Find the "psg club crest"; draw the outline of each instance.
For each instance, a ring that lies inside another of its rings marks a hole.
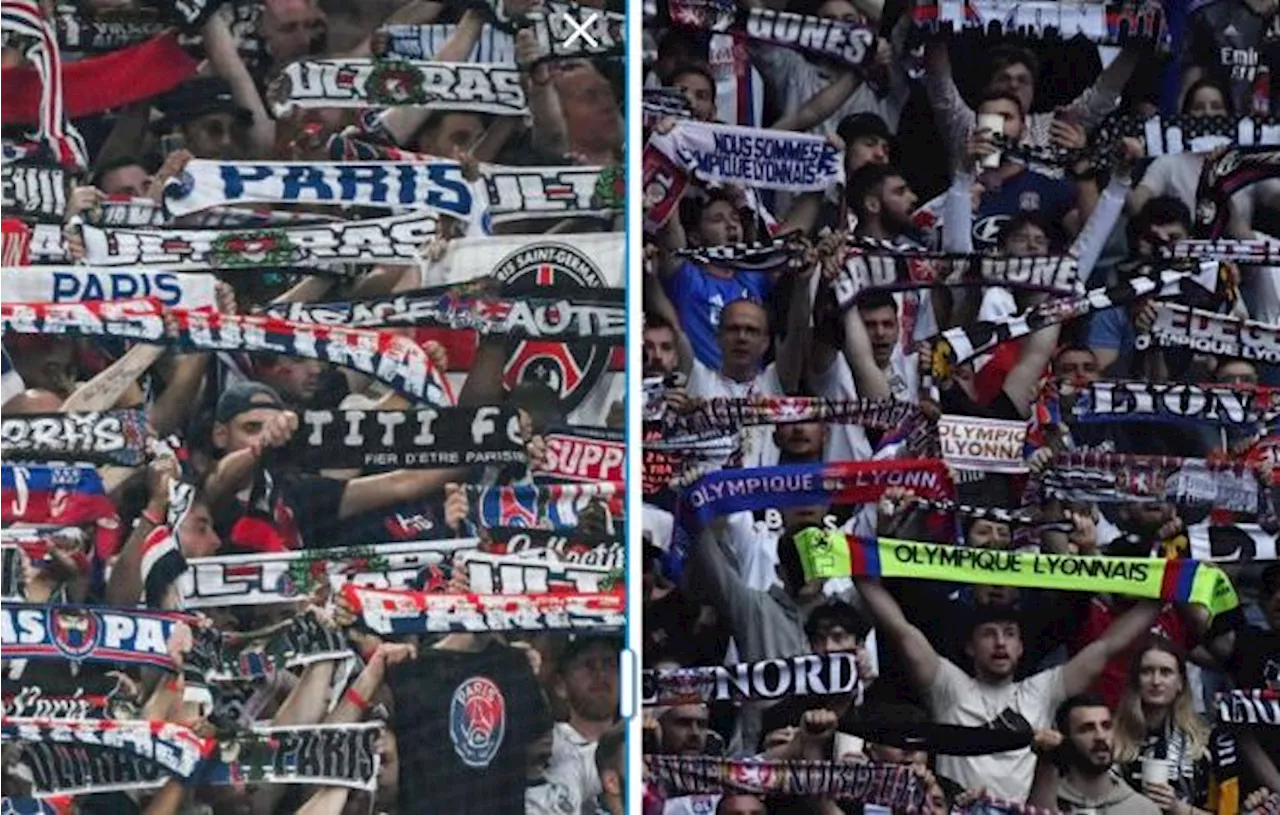
[[[610,349],[545,341],[523,341],[511,356],[505,371],[505,383],[509,389],[527,381],[541,381],[559,394],[566,413],[578,407],[599,380],[609,364]],[[555,287],[557,293],[586,288],[600,288],[606,286],[603,274],[591,259],[570,244],[548,241],[525,245],[499,262],[493,275],[512,293],[546,296],[548,287]]]
[[[498,686],[488,677],[476,676],[463,681],[454,692],[450,705],[449,730],[458,757],[468,767],[483,769],[488,767],[499,750],[505,734],[506,716],[505,700]]]
[[[62,610],[50,609],[48,619],[49,623],[50,637],[59,651],[70,659],[77,660],[82,659],[91,653],[98,644],[102,625],[96,613],[85,610]]]

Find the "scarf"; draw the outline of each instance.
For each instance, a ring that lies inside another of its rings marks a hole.
[[[1087,501],[1113,503],[1144,502],[1170,502],[1185,506],[1211,506],[1221,510],[1253,514],[1260,512],[1260,486],[1253,472],[1245,462],[1091,452],[1069,452],[1057,455],[1052,466],[1039,474],[1039,482],[1048,497],[1069,501]]]
[[[347,584],[340,589],[346,601],[369,629],[381,635],[402,635],[427,633],[521,631],[583,631],[618,630],[626,625],[626,596],[622,589],[586,595],[568,593],[525,595],[430,594],[423,592],[367,589]]]
[[[869,743],[896,747],[909,751],[923,751],[933,754],[956,756],[980,756],[1019,750],[1030,746],[1034,733],[1030,730],[1013,730],[988,726],[974,727],[927,722],[906,724],[898,722],[855,719],[842,727],[842,731],[863,739]]]
[[[179,583],[180,591],[187,608],[254,606],[290,603],[306,597],[316,588],[336,581],[380,588],[405,589],[432,578],[435,568],[450,561],[456,553],[475,549],[480,545],[476,538],[438,541],[414,541],[260,554],[226,555],[190,559]]]
[[[58,167],[16,165],[5,160],[0,166],[0,189],[4,211],[30,221],[50,222],[60,224],[65,216],[68,190],[71,182],[66,170]]]
[[[439,50],[453,35],[457,28],[456,24],[438,24],[420,25],[395,24],[382,26],[378,32],[385,36],[386,41],[383,50],[376,56],[412,60],[431,60]],[[481,30],[478,43],[465,62],[515,64],[514,36],[495,26],[486,23]]]
[[[917,407],[909,403],[890,399],[880,400],[860,399],[830,399],[815,397],[760,396],[745,398],[730,398],[694,399],[678,413],[667,409],[665,404],[660,404],[662,411],[655,420],[646,417],[645,421],[679,446],[702,440],[714,440],[738,433],[742,428],[763,425],[816,422],[855,424],[871,430],[891,431],[904,426],[920,417]],[[659,445],[653,449],[663,449],[668,445]]]
[[[4,241],[0,247],[0,262],[6,268],[26,266],[30,263],[30,248],[34,230],[17,218],[2,218],[0,222],[0,240]],[[10,189],[6,180],[3,186],[5,206],[7,206],[10,198]],[[10,178],[7,170],[4,178]]]
[[[208,274],[177,274],[159,271],[137,271],[115,268],[61,267],[5,268],[3,275],[6,300],[14,302],[53,302],[58,303],[155,297],[164,305],[195,309],[213,307],[216,303],[216,277]]]
[[[732,700],[739,701],[776,699],[785,696],[803,696],[811,694],[822,696],[853,693],[860,682],[854,653],[843,653],[809,654],[731,666],[689,667],[666,669],[646,669],[642,671],[642,704],[646,706],[672,706]]]
[[[1280,416],[1280,391],[1267,387],[1250,388],[1208,385],[1165,384],[1135,381],[1098,381],[1085,386],[1076,394],[1071,411],[1073,420],[1088,423],[1126,421],[1145,421],[1192,422],[1215,425],[1255,425],[1262,422],[1269,422]]]
[[[3,659],[69,659],[76,662],[118,662],[173,670],[173,661],[167,649],[169,639],[178,624],[194,625],[195,619],[181,614],[143,610],[85,606],[36,605],[22,603],[6,606],[1,610]]]
[[[1232,724],[1280,726],[1280,692],[1274,690],[1258,689],[1234,689],[1216,694],[1216,704],[1219,721]]]
[[[464,552],[459,555],[456,566],[466,573],[470,592],[479,595],[531,595],[554,594],[590,595],[622,588],[622,570],[525,557],[474,552]]]
[[[535,219],[611,216],[622,208],[619,191],[610,191],[609,178],[608,168],[597,166],[514,167],[482,164],[480,170],[488,196],[489,212],[494,223]],[[375,143],[340,134],[331,138],[329,145],[330,158],[337,162],[438,162],[437,158],[389,145]]]
[[[199,351],[265,352],[320,360],[359,371],[411,397],[441,406],[455,402],[452,385],[420,345],[390,332],[303,324],[256,315],[229,315],[213,312],[163,308],[154,298],[133,300],[60,304],[0,304],[0,324],[5,332],[84,336],[111,336]]]
[[[1186,541],[1191,558],[1201,561],[1238,562],[1255,562],[1274,561],[1280,559],[1280,537],[1274,532],[1269,532],[1258,524],[1239,523],[1235,524],[1197,524],[1187,528]]]
[[[139,10],[126,14],[115,13],[106,18],[88,17],[71,7],[58,6],[53,21],[57,31],[59,45],[68,50],[83,54],[97,54],[116,51],[152,38],[162,33],[166,27],[165,22],[156,15]]]
[[[676,250],[676,255],[701,266],[729,267],[742,271],[773,271],[783,267],[794,268],[800,263],[805,247],[803,242],[791,234],[761,242],[711,246],[693,246]]]
[[[8,459],[79,461],[134,467],[146,459],[147,423],[145,410],[139,407],[96,413],[60,413],[9,415],[0,420],[0,450]]]
[[[954,368],[976,358],[1005,342],[1027,336],[1044,327],[1059,324],[1116,306],[1124,306],[1145,296],[1170,297],[1181,294],[1185,282],[1210,281],[1208,270],[1196,272],[1168,269],[1149,276],[1143,275],[1110,287],[1090,290],[1075,298],[1051,299],[1019,313],[993,321],[982,321],[970,326],[956,326],[933,337],[933,351],[929,363],[933,376],[941,380],[949,379]],[[1218,265],[1214,262],[1210,285],[1204,287],[1211,291],[1216,287]]]
[[[626,477],[626,452],[625,431],[590,427],[570,427],[567,432],[553,432],[545,435],[546,459],[534,469],[535,478],[542,482],[568,481],[573,482],[624,482]]]
[[[435,235],[438,219],[431,213],[414,213],[392,217],[326,224],[226,231],[175,229],[103,229],[81,224],[87,264],[102,266],[158,267],[183,271],[225,268],[339,264],[366,265],[422,263],[421,250]]]
[[[685,119],[693,119],[692,107],[680,89],[669,87],[650,87],[642,89],[642,126],[647,130],[666,118]]]
[[[958,415],[944,415],[938,420],[937,429],[943,456],[948,465],[959,470],[977,471],[983,473],[1022,474],[1028,472],[1024,454],[1027,432],[1027,422],[1019,420],[1013,421],[989,419]]]
[[[79,60],[61,66],[61,95],[66,118],[76,119],[120,108],[162,95],[195,75],[198,63],[179,46],[176,35],[169,33],[108,54]],[[0,117],[7,123],[32,123],[40,121],[45,110],[41,72],[37,69],[9,67],[0,70],[0,81],[6,89],[0,108]],[[15,0],[6,0],[6,17],[9,3]]]
[[[369,791],[375,789],[381,760],[377,747],[383,722],[289,727],[260,726],[219,739],[202,737],[188,728],[173,723],[142,720],[104,720],[61,721],[7,717],[0,721],[0,740],[24,744],[19,763],[30,769],[36,794],[88,794],[159,787],[174,776],[187,785],[224,785],[248,782],[338,786]]]
[[[204,685],[211,683],[252,682],[268,678],[280,671],[302,667],[316,662],[345,659],[353,655],[345,631],[324,626],[313,615],[303,613],[265,631],[248,634],[223,634],[209,627],[196,630],[192,648],[184,658],[183,674],[186,679]]]
[[[544,5],[545,11],[531,11],[519,19],[519,28],[533,31],[538,43],[540,57],[537,61],[605,57],[622,57],[625,52],[626,19],[624,14],[585,7],[576,3],[553,1]],[[432,57],[444,41],[440,25],[389,25],[380,29],[387,37],[387,46],[382,56],[422,60]],[[484,26],[494,40],[498,34],[506,34],[508,43],[517,28],[498,19],[498,7],[478,3],[496,24]],[[515,65],[514,45],[501,50],[501,60],[492,55],[484,59],[471,58],[470,62],[498,62]]]
[[[465,111],[500,116],[525,116],[528,111],[520,70],[512,65],[454,62],[424,62],[399,59],[340,58],[336,59],[310,59],[293,62],[284,69],[286,95],[283,101],[274,105],[274,115],[281,116],[296,108],[351,108],[411,106],[431,110]]]
[[[840,762],[799,760],[773,761],[750,759],[727,759],[707,756],[645,755],[644,762],[651,781],[673,795],[737,792],[773,796],[821,796],[886,807],[895,811],[915,811],[923,805],[927,792],[920,779],[907,766],[872,763],[849,764]]]
[[[612,569],[625,567],[626,554],[622,538],[620,534],[592,534],[577,530],[567,533],[543,529],[530,529],[514,527],[492,527],[486,530],[489,541],[487,551],[497,554],[519,555],[529,558],[539,557],[584,565],[603,566]]]
[[[951,4],[930,0],[915,5],[911,14],[916,27],[926,32],[949,31],[965,31],[994,36],[1014,36],[1053,40],[1083,36],[1097,45],[1124,45],[1132,43],[1149,43],[1167,51],[1172,41],[1160,3],[1115,3],[1081,2],[1066,7],[1052,0],[1011,4],[1000,0],[967,0],[962,4]]]
[[[150,608],[161,608],[171,586],[178,581],[188,567],[187,563],[176,538],[168,525],[162,525],[152,530],[143,541],[140,571],[143,577],[145,605]]]
[[[875,503],[889,487],[910,488],[923,498],[952,498],[954,489],[946,465],[939,460],[913,459],[793,465],[739,470],[723,470],[705,475],[682,493],[681,502],[699,523],[704,525],[716,517],[743,511],[824,504],[841,505]]]
[[[594,505],[603,505],[607,520],[624,517],[625,493],[625,481],[565,484],[524,484],[497,486],[466,485],[467,494],[473,508],[474,518],[483,526],[542,528],[562,531],[577,528],[583,512]]]
[[[169,216],[179,216],[227,203],[296,204],[340,204],[424,210],[438,216],[449,216],[469,224],[477,222],[487,203],[482,189],[465,179],[460,163],[437,160],[413,164],[366,163],[220,162],[196,159],[187,163],[182,173],[165,183],[164,206]]]
[[[1230,199],[1237,192],[1259,181],[1280,177],[1280,150],[1270,147],[1245,147],[1230,149],[1216,159],[1204,163],[1196,192],[1195,225],[1196,238],[1217,239],[1223,237],[1230,220]]]
[[[1186,348],[1198,353],[1239,358],[1269,364],[1280,364],[1280,326],[1189,307],[1178,303],[1158,302],[1156,306],[1156,316],[1149,332],[1135,337],[1135,348],[1142,350],[1155,346],[1162,348]]]
[[[265,308],[266,315],[299,323],[349,326],[359,328],[414,325],[453,330],[475,330],[484,336],[507,335],[525,339],[569,341],[578,344],[617,346],[624,344],[626,335],[626,317],[623,288],[595,288],[574,290],[570,297],[552,298],[488,295],[479,289],[455,284],[427,288],[395,295],[355,301],[323,303],[283,303]]]
[[[121,526],[115,505],[107,496],[99,473],[91,466],[59,464],[28,464],[16,465],[6,462],[0,465],[0,523],[10,525],[95,526],[94,552],[99,562],[105,564],[121,544]]]
[[[883,538],[862,538],[837,531],[812,528],[796,533],[795,540],[806,568],[806,579],[842,576],[921,579],[956,583],[996,585],[1111,594],[1157,600],[1178,604],[1193,603],[1206,607],[1213,616],[1237,607],[1239,603],[1233,584],[1218,567],[1196,561],[1153,558],[1041,554],[913,542]]]
[[[0,111],[0,116],[7,124],[36,122],[36,141],[47,154],[52,156],[55,164],[75,170],[88,168],[88,152],[80,133],[69,123],[64,104],[64,73],[57,40],[50,22],[45,19],[38,3],[31,0],[6,0],[0,6],[0,29],[31,39],[31,43],[23,52],[23,56],[32,63],[33,68],[1,68],[7,97]],[[33,119],[20,119],[9,105],[15,94],[29,94],[28,103],[36,102],[31,79],[39,83],[37,114]]]
[[[655,230],[668,220],[693,179],[713,185],[736,185],[751,188],[803,192],[824,191],[845,181],[839,151],[822,136],[680,120],[667,134],[651,134],[642,155],[646,227]]]
[[[865,290],[901,290],[981,285],[1000,286],[1014,290],[1045,291],[1062,295],[1080,294],[1082,285],[1078,278],[1078,261],[1072,256],[993,257],[984,255],[905,251],[901,248],[865,242],[850,248],[840,271],[841,279],[835,285],[838,305],[843,309],[849,308],[857,294]]]
[[[714,0],[667,0],[666,4],[656,4],[654,9],[645,8],[646,23],[660,26],[724,33],[743,32],[748,39],[756,42],[792,48],[851,67],[862,67],[875,50],[875,28],[864,23],[831,19],[764,8],[738,8],[733,3]]]
[[[80,688],[71,696],[47,695],[39,686],[25,685],[12,694],[6,693],[3,702],[3,715],[7,717],[32,717],[62,719],[112,718],[109,714],[112,700],[109,696],[98,694],[87,694]]]
[[[1242,240],[1225,238],[1210,240],[1189,239],[1177,241],[1164,251],[1166,257],[1179,260],[1208,258],[1250,265],[1273,265],[1280,264],[1280,244],[1271,239]]]
[[[525,443],[520,437],[518,417],[515,408],[495,406],[428,408],[401,411],[331,410],[305,410],[300,416],[299,430],[285,450],[290,462],[308,471],[326,468],[443,469],[481,465],[504,465],[526,461]]]

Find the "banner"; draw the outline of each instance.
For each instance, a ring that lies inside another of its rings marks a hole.
[[[121,269],[81,267],[39,267],[5,268],[2,277],[6,301],[36,303],[46,302],[57,303],[145,298],[153,297],[166,307],[209,308],[216,305],[216,277],[205,274],[177,274],[167,271],[136,271]]]
[[[351,108],[412,106],[430,110],[463,111],[502,116],[524,116],[528,111],[520,70],[512,65],[456,62],[423,62],[392,58],[336,58],[332,59],[307,59],[290,63],[283,71],[282,99],[273,105],[274,114],[281,117],[296,108]]]
[[[70,179],[63,169],[55,167],[16,165],[9,161],[0,162],[0,205],[7,216],[60,224],[65,216]]]
[[[734,666],[687,667],[666,669],[646,669],[642,671],[642,689],[641,704],[648,706],[669,706],[732,700],[736,702],[816,694],[822,696],[853,693],[860,682],[854,653],[839,652],[826,654],[807,654],[752,663],[741,663]]]
[[[561,532],[545,529],[510,527],[490,527],[485,532],[490,541],[487,550],[495,554],[520,555],[526,557],[545,557],[573,564],[605,567],[611,569],[625,568],[626,554],[621,535],[593,535],[576,530]]]
[[[178,582],[186,608],[252,606],[294,602],[309,595],[317,586],[337,581],[377,588],[403,589],[411,587],[428,575],[432,567],[449,562],[457,553],[479,548],[476,538],[438,541],[415,541],[261,554],[227,555],[188,559],[188,568]]]
[[[1020,474],[1028,472],[1024,454],[1027,431],[1027,422],[990,419],[956,415],[942,415],[938,421],[937,428],[942,448],[943,457],[949,465],[957,469],[987,473]]]
[[[309,471],[326,468],[442,469],[483,465],[502,465],[526,461],[526,442],[521,438],[518,417],[515,408],[494,406],[424,408],[399,411],[377,410],[305,410],[300,415],[299,427],[285,451],[289,462]]]
[[[0,420],[0,450],[8,459],[42,461],[54,460],[92,462],[130,467],[138,466],[146,460],[146,442],[149,435],[145,408],[130,408],[97,413],[58,413],[9,415]]]
[[[1251,562],[1274,561],[1280,559],[1280,535],[1273,531],[1268,531],[1257,524],[1240,523],[1236,524],[1205,524],[1194,524],[1187,529],[1188,547],[1192,558],[1201,561],[1230,562]]]
[[[1219,692],[1215,695],[1218,720],[1221,722],[1240,725],[1261,725],[1280,726],[1280,691],[1265,689],[1233,689]]]
[[[519,631],[592,631],[622,629],[626,624],[626,598],[623,589],[585,595],[570,593],[514,596],[469,594],[459,595],[365,589],[347,583],[342,589],[343,596],[361,616],[361,621],[377,634],[400,635],[429,633]]]
[[[1187,421],[1216,425],[1255,425],[1262,422],[1269,422],[1280,416],[1280,390],[1264,387],[1252,388],[1204,385],[1169,384],[1145,382],[1097,381],[1079,389],[1071,410],[1072,419],[1087,423],[1125,421],[1156,421],[1179,422]]]
[[[645,755],[644,760],[651,781],[673,795],[742,793],[770,796],[820,796],[885,807],[897,811],[915,811],[922,808],[928,793],[921,780],[908,766],[873,763],[853,763],[801,760],[774,761],[754,759],[729,759],[707,756],[663,755]]]
[[[1213,616],[1240,606],[1235,590],[1227,576],[1216,566],[1185,559],[1042,554],[852,536],[836,530],[809,529],[796,534],[797,548],[826,549],[836,572],[854,576],[919,579],[946,582],[1103,593],[1158,600],[1179,604],[1192,603],[1205,606]]]
[[[680,502],[696,517],[698,524],[705,524],[716,517],[747,510],[804,506],[819,504],[847,505],[876,502],[887,489],[894,487],[906,488],[925,498],[953,498],[954,488],[944,462],[932,459],[922,459],[790,465],[764,468],[719,471],[704,476],[683,492]]]
[[[1206,311],[1170,302],[1157,302],[1155,319],[1149,332],[1135,336],[1135,349],[1145,350],[1153,345],[1162,348],[1185,348],[1199,353],[1243,359],[1266,364],[1280,364],[1280,326]]]
[[[626,476],[626,447],[624,430],[612,431],[599,428],[570,428],[565,432],[550,433],[545,436],[546,448],[546,460],[533,471],[539,479],[583,482],[624,481]]]
[[[1255,514],[1260,511],[1260,486],[1254,472],[1242,461],[1220,461],[1176,457],[1084,452],[1069,452],[1056,455],[1052,466],[1039,474],[1039,481],[1048,496],[1068,501],[1085,501],[1118,503],[1141,502],[1169,502],[1187,506],[1207,506],[1226,511]]]
[[[433,213],[412,213],[392,217],[323,224],[223,231],[206,229],[103,229],[81,224],[87,263],[102,266],[160,267],[185,271],[247,267],[304,266],[339,263],[360,265],[421,263],[420,252],[435,234],[438,220]]]
[[[575,291],[572,298],[500,297],[467,290],[468,283],[455,286],[443,286],[358,301],[315,303],[282,303],[266,307],[266,315],[295,322],[356,327],[417,326],[457,330],[474,330],[485,336],[504,334],[524,339],[569,342],[576,344],[618,346],[624,344],[626,333],[625,291],[621,289],[587,289]]]
[[[121,662],[133,665],[146,665],[172,671],[173,663],[166,644],[178,624],[193,624],[194,619],[186,615],[133,609],[119,609],[103,607],[13,604],[0,608],[0,642],[3,660],[28,658],[102,662]]]
[[[653,228],[666,222],[693,178],[714,185],[730,184],[755,189],[772,189],[798,193],[824,191],[845,182],[839,150],[822,136],[681,120],[667,133],[652,133],[643,150],[643,184],[646,219]]]
[[[573,594],[588,595],[620,588],[623,580],[622,570],[599,566],[590,566],[559,561],[510,555],[500,555],[475,552],[464,552],[455,557],[455,567],[466,571],[470,592],[479,595],[506,595]]]
[[[441,160],[413,164],[367,163],[222,162],[196,159],[187,163],[181,172],[164,184],[164,205],[169,216],[180,216],[222,204],[245,202],[273,204],[348,204],[429,211],[437,216],[449,216],[469,224],[477,222],[487,203],[482,186],[465,180],[460,163]]]
[[[1067,6],[1053,0],[917,0],[912,11],[913,21],[918,28],[928,32],[944,31],[973,32],[990,36],[1015,36],[1045,39],[1068,39],[1082,35],[1097,45],[1123,45],[1131,43],[1149,43],[1167,51],[1171,42],[1161,3],[1138,0],[1116,3],[1074,2]]]

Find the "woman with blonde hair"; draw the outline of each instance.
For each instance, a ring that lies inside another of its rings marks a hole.
[[[1223,728],[1212,728],[1194,711],[1187,679],[1186,654],[1178,645],[1159,635],[1151,635],[1139,648],[1131,664],[1129,678],[1115,714],[1116,760],[1127,782],[1169,815],[1236,815],[1239,811],[1239,764],[1234,736]],[[1144,764],[1150,766],[1144,782]]]

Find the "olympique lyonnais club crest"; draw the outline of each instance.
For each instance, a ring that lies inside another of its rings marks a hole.
[[[50,636],[58,650],[71,659],[80,659],[92,652],[100,640],[101,622],[94,612],[82,610],[50,610],[49,616],[50,624]]]
[[[218,237],[211,246],[210,255],[214,264],[220,267],[289,265],[302,254],[283,230],[263,230],[265,231],[233,233]]]
[[[559,393],[565,412],[573,410],[582,402],[606,370],[609,359],[609,349],[544,341],[526,341],[521,343],[509,360],[505,372],[505,383],[509,389],[525,381],[540,381]],[[592,260],[573,246],[563,243],[547,241],[529,244],[510,254],[499,263],[494,274],[503,285],[524,294],[532,294],[552,287],[571,296],[567,290],[605,287],[604,276]]]
[[[505,699],[497,685],[489,677],[475,676],[462,682],[456,689],[451,700],[449,721],[450,735],[457,754],[461,761],[469,767],[483,769],[488,767],[498,752],[505,734],[506,718]]]

